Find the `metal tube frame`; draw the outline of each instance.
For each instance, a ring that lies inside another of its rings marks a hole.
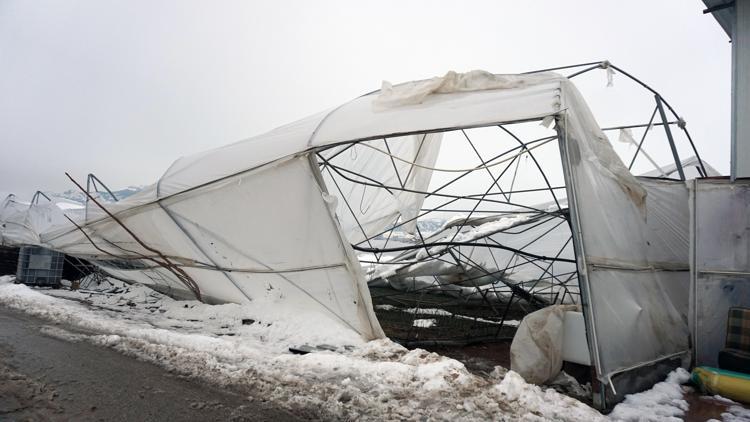
[[[493,321],[497,326],[493,328],[494,337],[500,339],[511,309],[524,303],[533,310],[564,300],[578,302],[578,291],[569,287],[576,279],[575,258],[563,255],[570,245],[570,235],[552,257],[533,253],[534,247],[568,220],[567,211],[554,192],[566,186],[553,185],[531,147],[556,139],[558,135],[525,141],[512,129],[512,124],[494,124],[499,130],[497,135],[517,145],[488,158],[484,157],[475,144],[467,127],[452,131],[464,139],[466,152],[476,156],[480,164],[473,170],[462,172],[434,189],[419,190],[407,184],[414,165],[408,165],[409,171],[406,177],[401,174],[392,154],[394,143],[404,140],[385,137],[376,140],[358,141],[315,150],[318,164],[329,186],[335,187],[342,205],[341,212],[348,213],[363,239],[351,245],[355,251],[373,254],[375,259],[360,262],[406,267],[430,261],[439,261],[461,269],[471,268],[473,275],[467,273],[462,283],[470,293],[454,299],[455,304],[474,302],[491,311],[491,315],[480,319]],[[360,185],[362,189],[379,189],[391,195],[414,194],[442,202],[431,208],[422,207],[414,218],[397,218],[387,229],[368,235],[352,201],[362,202],[359,193],[347,198],[342,183]],[[349,158],[342,159],[340,154],[363,142],[380,143],[386,147],[377,151],[389,154],[391,173],[378,180],[346,167]],[[444,240],[434,234],[425,236],[417,224],[413,244],[388,246],[395,234],[407,224],[445,212],[462,213],[464,219],[443,233]],[[524,221],[472,241],[458,241],[457,237],[491,215],[501,218],[513,214],[526,215]],[[479,172],[486,173],[489,187],[478,193],[454,194],[445,191],[467,176]],[[515,188],[519,164],[524,156],[530,159],[540,187]],[[511,200],[512,194],[547,192],[555,211]],[[412,288],[408,291],[415,299],[410,306],[434,306],[425,300],[425,293],[432,295],[439,293],[440,284],[436,277],[431,285]],[[511,236],[523,235],[535,228],[542,231],[525,242],[521,248],[514,248],[494,239],[492,235]],[[541,274],[535,280],[513,281],[505,276],[520,268],[533,268]],[[481,249],[487,253],[495,265],[495,269],[487,268],[472,257]],[[406,342],[416,341],[420,329],[410,325],[406,331]],[[410,162],[417,162],[425,142],[425,133],[414,156],[406,157]],[[384,255],[401,252],[402,261],[390,262]],[[373,297],[373,300],[403,296],[403,291]],[[496,173],[486,166],[506,160]],[[494,250],[509,252],[511,257],[499,258]],[[489,285],[481,284],[488,276],[494,281]],[[417,313],[406,315],[415,319],[421,316]],[[502,180],[505,175],[513,176],[508,180]],[[564,262],[568,267],[555,265]],[[467,334],[463,341],[471,341]],[[487,207],[506,208],[491,210]],[[386,182],[388,176],[394,181]]]
[[[490,276],[496,280],[489,286],[475,286],[475,293],[494,310],[502,328],[514,300],[530,304],[539,303],[548,304],[565,301],[580,302],[583,285],[572,287],[580,282],[581,250],[572,232],[554,256],[539,255],[529,250],[555,230],[556,225],[518,249],[502,243],[498,236],[512,236],[512,227],[469,242],[456,240],[459,234],[473,227],[477,213],[484,216],[529,215],[536,219],[546,216],[549,220],[559,218],[573,230],[580,232],[580,224],[572,220],[568,207],[560,203],[555,191],[564,188],[571,198],[571,180],[565,180],[564,186],[552,186],[542,163],[537,160],[530,146],[553,139],[558,139],[562,161],[567,160],[563,145],[563,134],[528,141],[524,141],[509,128],[521,122],[495,124],[503,134],[518,143],[517,147],[498,152],[492,157],[484,159],[468,131],[476,127],[456,127],[437,132],[456,132],[464,137],[468,152],[476,156],[480,163],[475,169],[463,172],[435,189],[415,190],[408,182],[428,134],[437,131],[416,132],[409,135],[423,135],[414,157],[395,157],[393,153],[398,134],[338,143],[313,150],[328,185],[335,186],[344,207],[340,210],[352,218],[363,239],[351,245],[355,251],[374,254],[374,259],[361,259],[362,263],[396,268],[401,270],[433,260],[450,264],[462,269],[472,268],[480,272],[463,279],[466,284]],[[656,104],[647,123],[605,127],[603,131],[646,128],[629,165],[630,170],[642,150],[646,136],[653,126],[663,126],[681,179],[685,178],[671,129],[675,125],[682,130],[698,160],[702,175],[706,174],[704,166],[688,132],[684,121],[658,93],[637,78],[606,61],[545,69],[528,73],[573,69],[568,78],[575,78],[597,69],[613,69],[653,94]],[[366,189],[381,189],[394,197],[405,192],[443,201],[437,205],[420,208],[416,216],[409,218],[395,216],[393,223],[384,230],[369,235],[350,201],[356,200],[345,196],[342,183],[361,185],[361,197],[356,197],[361,215],[372,205],[363,203]],[[388,155],[393,174],[381,176],[381,180],[354,171],[337,157],[359,144],[376,142],[385,147],[375,149]],[[435,234],[424,235],[418,224],[420,220],[443,213],[463,213],[463,221],[444,233],[443,239]],[[540,188],[514,188],[521,157],[531,158],[543,182]],[[486,172],[490,186],[478,193],[447,193],[446,189],[455,186],[457,181],[474,172]],[[554,203],[555,211],[512,200],[514,194],[548,191]],[[500,264],[494,251],[510,252],[512,256],[502,265],[495,265],[497,269],[486,268],[472,259],[472,253],[481,248],[488,253],[494,264]],[[525,265],[542,270],[537,280],[515,283],[505,278],[510,272]],[[396,232],[417,221],[413,242],[407,245],[389,246]],[[437,293],[440,287],[436,277],[435,283],[413,288],[412,293],[419,293],[419,303],[424,303],[424,292]],[[406,178],[400,172],[396,159],[403,163],[411,162]],[[500,181],[515,166],[510,186]],[[400,253],[397,263],[383,257],[390,253]],[[569,246],[575,251],[572,259],[562,255]],[[557,264],[576,264],[576,270],[572,272]],[[499,164],[499,160],[508,161],[498,168],[499,175],[489,168]],[[675,117],[672,121],[667,120],[666,109]],[[658,111],[662,122],[653,122]],[[394,183],[385,182],[386,177],[394,177]],[[409,335],[419,330],[409,327]],[[596,338],[589,341],[595,349]],[[457,300],[470,300],[464,295]],[[496,307],[501,301],[506,307]],[[520,235],[531,228],[521,229]]]

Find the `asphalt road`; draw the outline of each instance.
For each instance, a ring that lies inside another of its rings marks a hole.
[[[115,351],[84,342],[71,342],[44,335],[40,330],[51,325],[49,322],[0,306],[0,421],[205,421],[242,421],[301,420],[297,416],[277,408],[262,399],[214,387],[203,382],[178,376],[154,365],[119,354]]]

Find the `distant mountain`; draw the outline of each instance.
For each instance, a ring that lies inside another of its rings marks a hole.
[[[422,233],[434,233],[442,227],[446,220],[446,218],[429,218],[427,219],[420,219],[417,221],[417,225]]]
[[[44,192],[52,198],[58,198],[83,204],[86,202],[86,195],[80,191],[71,189],[60,193],[52,192]],[[117,200],[121,200],[141,191],[145,186],[130,186],[126,188],[112,191]],[[93,195],[98,199],[100,199],[106,202],[114,202],[114,198],[107,192],[98,192]]]
[[[113,193],[117,198],[119,200],[126,198],[135,194],[141,191],[146,186],[130,186],[123,189],[113,191]],[[109,197],[109,195],[105,193],[106,197]]]

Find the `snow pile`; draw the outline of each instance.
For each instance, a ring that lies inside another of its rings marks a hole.
[[[678,368],[669,374],[666,380],[657,384],[650,390],[626,396],[624,401],[616,406],[609,416],[613,419],[619,421],[637,421],[641,422],[650,421],[681,421],[683,416],[688,409],[688,404],[683,398],[683,390],[681,386],[690,379],[690,373],[682,368]]]
[[[113,287],[102,291],[86,291],[49,290],[41,297],[55,301],[50,296],[80,301],[99,310],[128,314],[126,327],[108,321],[94,315],[90,318],[79,318],[73,309],[72,320],[63,320],[84,329],[120,334],[118,330],[131,327],[136,322],[148,327],[169,330],[177,330],[182,333],[189,334],[236,337],[246,343],[253,340],[253,347],[268,353],[288,352],[289,347],[324,344],[331,349],[344,348],[364,344],[360,336],[353,331],[342,330],[323,315],[278,315],[278,311],[269,307],[232,304],[209,305],[196,301],[177,301],[141,285],[127,285],[118,281],[112,281]],[[27,311],[52,320],[57,320],[56,310],[38,306]],[[6,292],[20,294],[19,296],[2,297],[6,293],[0,290],[0,302],[14,297],[20,301],[24,301],[25,285]],[[117,316],[110,312],[103,315]],[[29,293],[38,293],[32,289]],[[125,335],[131,334],[125,330]]]
[[[498,385],[497,377],[486,378],[470,374],[461,362],[419,349],[410,351],[388,340],[363,342],[355,335],[328,328],[324,322],[306,314],[288,325],[275,320],[271,309],[258,309],[235,305],[210,306],[190,301],[176,301],[139,286],[114,286],[106,292],[50,290],[34,290],[22,285],[11,285],[12,278],[3,278],[0,284],[0,303],[44,318],[59,324],[45,329],[46,334],[71,340],[92,342],[159,365],[180,374],[198,378],[302,412],[316,412],[310,417],[324,419],[392,420],[599,420],[603,418],[598,412],[551,389],[546,390],[527,384],[515,373],[509,371]],[[288,347],[303,344],[317,346],[316,352],[300,355],[290,353]]]
[[[524,419],[534,420],[536,416],[545,419],[555,420],[602,421],[606,420],[605,416],[592,412],[591,408],[572,398],[562,395],[551,389],[542,390],[538,385],[527,384],[519,374],[509,370],[499,385],[494,386],[493,390],[497,393],[500,400],[516,402],[529,412],[523,415]]]
[[[739,405],[736,404],[729,407],[726,412],[721,414],[722,420],[724,422],[744,422],[750,420],[750,410],[746,409]]]

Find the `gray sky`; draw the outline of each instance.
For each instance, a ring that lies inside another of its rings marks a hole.
[[[28,198],[37,189],[61,191],[73,187],[63,174],[68,171],[81,180],[92,171],[113,188],[154,182],[176,158],[261,133],[378,88],[383,79],[398,82],[441,75],[450,70],[486,69],[500,74],[560,65],[608,59],[658,89],[686,120],[702,156],[724,174],[729,166],[730,48],[727,37],[710,15],[703,15],[701,1],[525,1],[447,2],[423,1],[336,2],[280,1],[259,4],[243,1],[47,1],[1,0],[0,13],[0,192],[15,192]],[[593,82],[582,82],[582,90],[603,125],[647,121],[651,108],[634,115],[597,112],[618,101],[600,93],[588,98],[585,84],[605,85],[602,74]],[[607,122],[614,115],[621,121]]]

